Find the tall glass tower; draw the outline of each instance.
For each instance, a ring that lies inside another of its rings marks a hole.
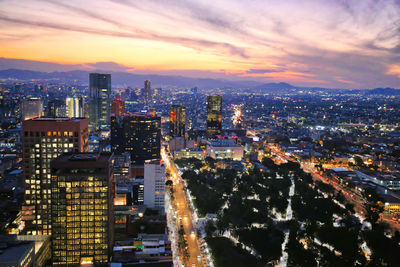
[[[111,74],[90,73],[89,80],[89,107],[90,127],[95,130],[110,124],[111,102]]]
[[[207,96],[207,116],[206,125],[207,133],[210,137],[214,137],[217,135],[221,134],[222,126],[222,96],[220,95],[211,95]]]

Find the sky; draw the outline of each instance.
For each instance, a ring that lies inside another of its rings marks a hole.
[[[400,0],[263,0],[180,0],[26,0],[0,0],[0,56],[7,62],[18,62],[27,69],[50,71],[51,63],[59,63],[67,69],[102,69],[112,71],[126,71],[136,73],[166,74],[239,80],[254,80],[266,82],[286,82],[301,86],[315,86],[335,88],[358,88],[391,87],[400,88]]]

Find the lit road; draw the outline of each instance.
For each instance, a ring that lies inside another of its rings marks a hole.
[[[182,178],[181,178],[173,161],[169,157],[166,152],[164,147],[161,152],[162,157],[165,163],[166,163],[167,171],[170,175],[170,179],[173,181],[174,195],[174,200],[171,201],[172,207],[176,215],[176,221],[177,229],[181,229],[180,228],[182,224],[183,226],[188,247],[187,249],[188,251],[189,257],[185,259],[181,250],[179,254],[180,260],[186,266],[194,266],[199,267],[206,266],[206,262],[201,251],[200,244],[199,240],[197,236],[196,231],[193,225],[193,214],[189,207],[189,203],[187,199]]]
[[[308,162],[301,162],[301,168],[305,171],[311,174],[314,180],[319,180],[325,183],[328,183],[334,187],[338,191],[342,192],[343,194],[350,203],[354,204],[354,209],[361,218],[365,219],[365,209],[364,205],[366,204],[365,199],[358,195],[351,189],[333,180],[328,178],[321,175],[312,163]],[[276,156],[275,161],[278,165],[287,161],[297,162],[297,161],[284,154],[284,153],[278,146],[269,144],[268,147],[269,151],[275,156]],[[391,214],[385,214],[381,213],[380,218],[391,226],[392,231],[396,230],[400,231],[400,219],[399,219]],[[391,193],[393,197],[400,198],[400,195]],[[380,187],[376,187],[382,194],[385,189],[380,189]]]

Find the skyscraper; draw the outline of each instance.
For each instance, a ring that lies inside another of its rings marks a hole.
[[[154,162],[146,163],[144,167],[144,204],[149,208],[159,208],[164,209],[165,187],[165,165],[159,161]]]
[[[124,112],[125,114],[125,102],[119,98],[117,98],[112,101],[111,113],[115,115],[116,116],[121,116]]]
[[[146,102],[149,103],[151,101],[152,97],[151,84],[150,80],[145,80],[144,85],[143,95]]]
[[[110,97],[111,93],[111,74],[90,73],[89,91],[90,111],[89,113],[91,129],[98,129],[104,126],[110,125],[109,118],[111,110],[111,101]]]
[[[183,106],[175,105],[171,105],[170,108],[170,123],[169,128],[171,137],[184,137],[185,135],[186,112],[186,108]]]
[[[112,117],[111,132],[111,138],[112,150],[117,153],[128,152],[131,154],[131,161],[138,163],[142,163],[146,161],[160,159],[161,123],[161,119],[160,117],[142,113],[135,113],[124,116],[123,118]]]
[[[52,244],[52,259],[53,265],[76,266],[88,264],[96,266],[107,266],[112,253],[113,237],[113,220],[112,185],[113,179],[112,160],[112,153],[68,153],[61,156],[51,162],[51,189],[52,193],[51,206]]]
[[[39,98],[29,98],[31,99],[26,99],[22,100],[21,105],[21,117],[22,121],[25,120],[29,120],[29,119],[42,116],[43,108],[43,101]]]
[[[34,118],[23,122],[22,128],[23,160],[25,184],[25,203],[23,207],[25,224],[26,226],[27,234],[38,235],[47,235],[51,234],[50,218],[49,208],[50,210],[51,189],[50,182],[50,161],[65,152],[85,152],[88,148],[88,119],[50,118]]]
[[[47,117],[53,117],[51,118],[61,117],[65,117],[67,116],[66,111],[66,102],[60,99],[54,99],[50,101],[49,100],[47,107]]]
[[[4,98],[3,89],[0,85],[0,124],[1,122],[5,116],[7,112],[6,109],[5,101]]]
[[[222,126],[222,96],[220,95],[211,95],[207,96],[207,115],[206,126],[207,132],[210,137],[214,137],[217,135],[221,134]]]
[[[84,101],[83,97],[67,97],[66,100],[66,115],[69,117],[79,118],[84,117]]]

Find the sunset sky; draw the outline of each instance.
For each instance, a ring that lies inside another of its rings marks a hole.
[[[250,80],[270,82],[288,82],[295,85],[346,88],[400,87],[400,0],[334,0],[296,1],[217,0],[211,1],[195,0],[191,1],[165,0],[80,0],[56,1],[0,0],[0,57],[6,58],[61,63],[70,69],[102,69],[112,71],[129,71],[137,73],[179,74],[184,76]],[[29,68],[39,70],[33,62]]]

